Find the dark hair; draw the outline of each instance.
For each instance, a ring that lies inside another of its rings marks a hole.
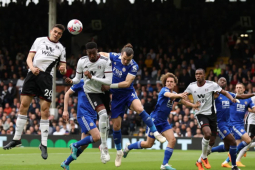
[[[89,42],[86,44],[86,48],[87,50],[90,49],[95,49],[93,48],[97,49],[97,44],[94,42]]]
[[[196,68],[196,72],[198,70],[202,70],[205,75],[205,70],[202,68],[198,68],[197,70]]]
[[[65,26],[61,24],[55,24],[53,27],[53,28],[56,27],[58,28],[64,32],[65,30]]]
[[[121,51],[122,53],[125,52],[126,52],[126,55],[129,56],[133,55],[134,54],[133,47],[129,42],[128,44],[127,44],[123,47]]]
[[[170,72],[167,73],[162,75],[160,79],[161,80],[163,85],[165,86],[167,78],[171,77],[171,79],[172,77],[177,85],[178,83],[178,78],[172,73],[168,73]]]

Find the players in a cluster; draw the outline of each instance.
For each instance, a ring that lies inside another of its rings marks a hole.
[[[162,164],[160,168],[162,170],[176,170],[176,169],[172,167],[168,163],[173,153],[174,148],[176,141],[172,128],[168,121],[168,118],[173,106],[177,105],[178,103],[179,102],[189,107],[195,108],[199,108],[200,104],[198,101],[196,104],[194,104],[186,101],[187,93],[182,93],[178,94],[174,91],[173,91],[178,81],[177,77],[173,74],[171,73],[167,73],[161,77],[161,81],[164,86],[158,95],[158,100],[154,110],[151,114],[151,116],[156,127],[160,134],[161,133],[167,139],[168,143],[168,144],[165,150],[164,158]],[[155,139],[155,137],[153,136],[149,127],[147,127],[147,131],[146,132],[147,136],[147,140],[145,141],[139,141],[135,143],[129,144],[131,143],[127,143],[125,148],[124,151],[124,158],[126,158],[128,153],[133,149],[137,149],[150,148],[154,145]]]

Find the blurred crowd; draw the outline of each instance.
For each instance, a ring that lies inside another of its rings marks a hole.
[[[99,46],[99,51],[109,51],[120,52],[121,47],[129,41],[134,47],[135,55],[134,59],[138,63],[139,68],[135,82],[135,89],[145,109],[148,113],[152,112],[157,101],[158,94],[162,87],[160,80],[161,75],[167,72],[172,72],[178,77],[179,83],[176,92],[183,92],[190,82],[195,81],[195,69],[213,67],[206,79],[217,82],[220,77],[225,77],[228,82],[227,90],[234,92],[234,88],[237,82],[242,82],[246,87],[246,93],[255,92],[255,61],[253,40],[248,42],[231,33],[227,33],[225,42],[229,47],[231,56],[227,62],[223,61],[215,63],[220,55],[221,34],[233,23],[236,16],[228,17],[241,7],[245,14],[254,15],[254,5],[250,2],[238,4],[218,2],[214,4],[209,4],[196,1],[183,0],[181,10],[169,0],[163,1],[155,0],[153,3],[149,1],[135,0],[135,4],[130,4],[129,0],[116,1],[108,0],[104,3],[97,4],[93,1],[86,0],[86,4],[76,0],[70,6],[66,0],[57,4],[57,23],[65,23],[74,18],[80,19],[84,25],[85,31],[93,35],[91,39],[97,42]],[[16,120],[20,105],[20,94],[28,69],[26,62],[26,57],[35,38],[46,35],[48,28],[48,1],[40,0],[38,4],[31,2],[25,7],[26,0],[17,1],[17,3],[12,2],[4,7],[0,4],[0,107],[0,134],[13,134]],[[66,86],[64,90],[58,94],[55,100],[58,114],[50,117],[50,134],[57,135],[65,135],[80,134],[80,130],[76,121],[77,111],[77,94],[68,100],[68,108],[70,118],[67,122],[62,118],[64,99],[64,94],[70,87]],[[176,137],[202,137],[201,131],[194,116],[194,111],[179,104],[171,113],[168,120],[172,126]],[[132,111],[127,109],[122,122],[122,135],[145,136],[145,125],[139,115]],[[79,48],[79,55],[71,54],[71,34],[66,32],[60,40],[66,48],[67,54],[67,72],[64,77],[58,72],[57,77],[60,81],[65,77],[73,78],[75,75],[76,65],[79,58],[87,53],[83,47]],[[37,135],[41,133],[38,125],[40,114],[39,100],[35,98],[31,103],[28,113],[28,121],[23,133]],[[85,25],[94,19],[101,20],[103,30],[95,30],[90,26]],[[202,10],[193,10],[203,6]],[[37,15],[32,15],[36,11]]]

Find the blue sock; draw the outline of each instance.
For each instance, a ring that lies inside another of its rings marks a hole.
[[[237,149],[237,147],[235,146],[230,146],[229,151],[231,157],[232,165],[236,165]]]
[[[242,141],[237,147],[237,155],[240,151],[241,150],[246,146],[249,145],[244,141]]]
[[[213,147],[211,151],[212,152],[225,152],[226,150],[224,146],[225,145],[218,145],[220,146]]]
[[[67,165],[68,165],[74,160],[71,155],[63,162]],[[84,150],[83,151],[80,147],[77,152],[77,157],[79,157],[79,156]]]
[[[87,145],[94,142],[92,136],[88,136],[86,137],[75,143],[74,142],[74,147],[79,148],[80,146]]]
[[[129,150],[136,149],[142,149],[141,145],[141,141],[139,141],[135,143],[129,145],[128,148]]]
[[[144,110],[144,111],[139,114],[142,118],[145,124],[149,127],[151,132],[153,132],[157,131],[157,130],[151,118],[148,113]]]
[[[228,162],[230,162],[229,156],[225,161]]]
[[[121,134],[121,130],[115,131],[113,129],[113,137],[115,145],[117,150],[121,150],[122,149],[121,142],[122,135]]]
[[[166,165],[169,161],[172,155],[173,151],[173,149],[168,147],[167,147],[165,151],[163,163],[163,165]]]

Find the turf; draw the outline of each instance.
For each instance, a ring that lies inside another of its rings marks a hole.
[[[160,170],[160,166],[163,159],[164,151],[160,150],[134,150],[130,152],[127,158],[123,158],[121,167],[115,167],[114,163],[116,151],[110,149],[111,161],[106,164],[102,164],[100,160],[100,153],[98,149],[88,149],[75,161],[71,162],[70,169],[73,170],[112,170],[116,169],[121,170]],[[0,148],[0,170],[61,170],[60,164],[63,162],[70,153],[70,150],[66,148],[48,148],[49,156],[47,160],[43,160],[40,155],[40,150],[37,148],[15,148],[11,150],[6,151]],[[168,163],[178,170],[197,170],[195,163],[198,157],[201,153],[201,151],[197,151],[191,150],[188,151],[174,150],[174,152],[170,162]],[[221,164],[226,157],[227,153],[214,153],[209,156],[209,161],[212,166],[211,170],[223,170],[227,168],[221,168]],[[242,163],[246,165],[246,167],[240,169],[245,170],[254,170],[255,166],[254,162],[255,152],[251,151],[247,153],[247,157],[242,159]]]

